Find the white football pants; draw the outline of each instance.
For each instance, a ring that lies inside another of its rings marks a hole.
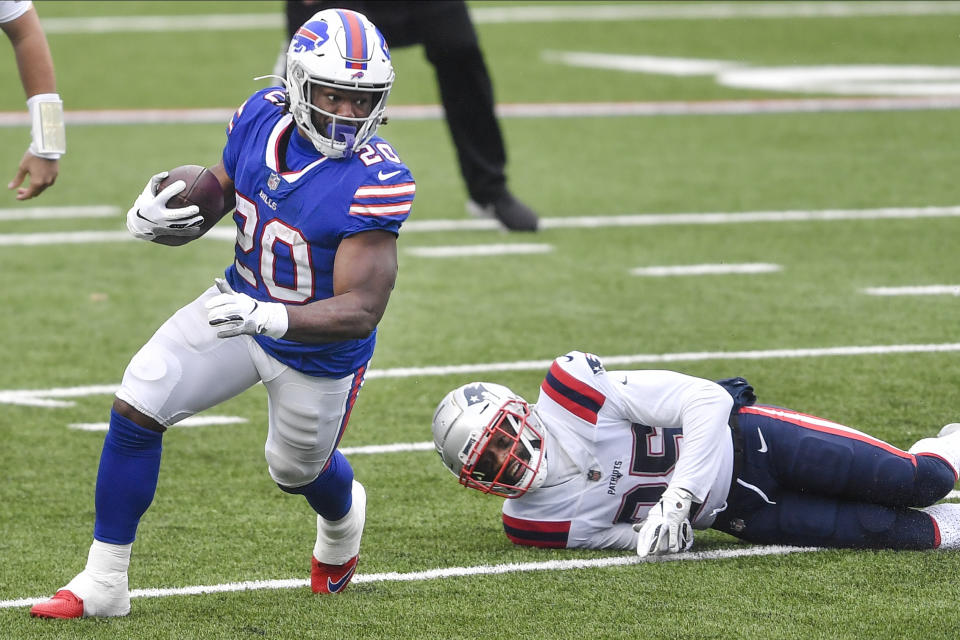
[[[261,381],[268,391],[268,432],[264,451],[273,481],[287,487],[298,487],[312,482],[323,469],[341,437],[354,389],[362,383],[362,377],[355,374],[338,379],[322,378],[305,375],[267,355],[249,335],[218,339],[215,329],[208,324],[204,302],[220,292],[213,286],[192,302],[176,312],[133,357],[126,369],[117,396],[162,425],[169,426],[231,398]]]

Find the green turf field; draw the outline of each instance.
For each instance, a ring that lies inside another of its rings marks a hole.
[[[693,556],[673,562],[635,563],[628,554],[515,548],[501,532],[498,501],[460,488],[430,450],[367,454],[360,447],[429,441],[432,411],[448,389],[479,378],[505,383],[532,401],[549,360],[574,348],[625,363],[607,368],[670,368],[709,378],[744,375],[762,400],[844,422],[904,448],[960,417],[958,344],[960,107],[880,109],[872,99],[960,95],[957,84],[921,91],[909,77],[882,93],[837,92],[832,84],[806,92],[724,86],[713,71],[684,75],[576,66],[557,59],[570,52],[717,61],[743,68],[834,65],[906,65],[956,68],[960,14],[956,3],[828,3],[866,15],[793,15],[784,9],[819,3],[598,3],[472,3],[499,104],[540,104],[545,117],[504,115],[510,185],[546,222],[536,235],[469,228],[463,187],[443,120],[397,117],[381,130],[418,178],[415,208],[400,240],[400,276],[380,330],[376,358],[342,444],[370,500],[357,578],[342,596],[319,598],[306,587],[315,523],[302,499],[277,490],[264,462],[265,393],[258,387],[206,413],[244,422],[168,430],[158,493],[140,528],[131,566],[132,614],[121,620],[39,621],[28,617],[29,601],[50,595],[82,569],[92,535],[94,485],[103,433],[70,427],[107,422],[112,393],[130,357],[171,313],[212,283],[232,258],[231,242],[211,236],[180,248],[113,239],[126,232],[122,217],[151,174],[177,165],[217,163],[229,112],[264,83],[283,41],[281,2],[40,2],[67,114],[83,110],[223,109],[224,121],[70,125],[58,183],[36,200],[18,204],[6,189],[0,197],[0,363],[0,640],[36,638],[851,638],[955,638],[960,627],[960,553],[755,550],[717,531],[698,532]],[[562,103],[776,106],[787,100],[806,100],[798,109],[760,113],[567,117],[555,114]],[[392,51],[398,78],[389,104],[397,108],[438,103],[432,70],[418,48]],[[259,27],[133,31],[95,17],[206,16],[262,15]],[[639,267],[775,264],[767,273],[652,277],[632,274]],[[0,116],[26,111],[8,44],[0,56]],[[25,126],[0,126],[0,175],[9,181],[30,138]],[[531,253],[437,258],[421,255],[427,248],[544,244]],[[37,207],[103,207],[107,217],[38,217]],[[739,11],[776,4],[781,17],[704,17],[719,6]],[[940,294],[869,295],[866,288],[936,286]],[[563,19],[562,10],[586,6],[613,10],[607,19]],[[114,233],[80,243],[75,232]],[[861,105],[836,111],[842,97]]]

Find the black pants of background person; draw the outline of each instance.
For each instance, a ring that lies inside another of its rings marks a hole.
[[[465,3],[461,1],[359,0],[288,0],[286,4],[287,31],[289,37],[317,11],[330,8],[347,8],[363,13],[380,29],[391,49],[422,44],[428,60],[435,68],[439,91],[461,171],[467,187],[473,212],[498,218],[510,230],[535,231],[539,221],[535,213],[511,195],[507,188],[505,172],[506,156],[502,135],[494,110],[493,88],[475,30]]]

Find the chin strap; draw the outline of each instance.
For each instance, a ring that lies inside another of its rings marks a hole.
[[[343,153],[343,158],[348,158],[352,156],[353,152],[353,147],[356,138],[357,128],[352,125],[330,122],[326,128],[326,135],[331,141],[345,143],[346,147]]]

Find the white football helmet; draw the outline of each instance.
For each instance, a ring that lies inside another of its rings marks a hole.
[[[448,393],[440,403],[433,417],[432,429],[435,446],[444,464],[465,486],[506,498],[515,498],[542,485],[547,473],[544,455],[544,430],[538,426],[528,403],[505,386],[483,382],[474,382],[460,387]]]
[[[299,127],[321,153],[332,158],[348,157],[371,138],[384,118],[385,105],[395,76],[387,44],[379,30],[363,14],[343,9],[327,9],[317,13],[299,28],[291,40],[286,56],[286,83],[290,100],[289,109]],[[316,87],[330,87],[342,90],[371,92],[373,107],[368,117],[352,118],[334,115],[315,106],[310,97]],[[318,131],[312,116],[315,112],[332,119],[325,131]]]

